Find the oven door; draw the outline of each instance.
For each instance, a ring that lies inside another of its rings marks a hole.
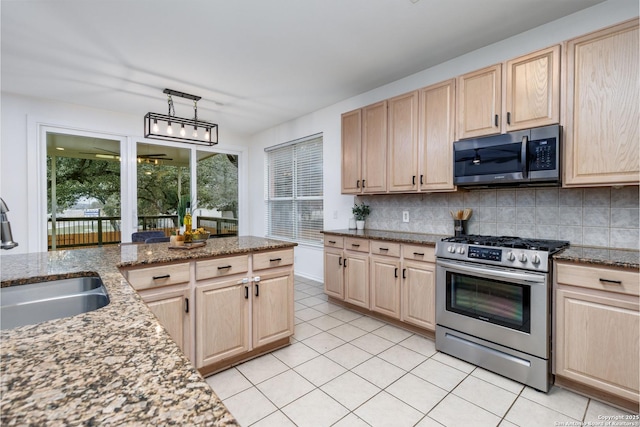
[[[548,324],[549,306],[548,275],[544,274],[464,262],[437,259],[436,279],[436,320],[437,324],[526,353],[544,358],[549,358],[549,328]]]

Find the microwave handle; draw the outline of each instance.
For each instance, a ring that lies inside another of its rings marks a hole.
[[[524,179],[528,178],[528,146],[527,148],[528,142],[528,135],[527,137],[526,135],[522,137],[521,151],[522,169],[522,175]]]

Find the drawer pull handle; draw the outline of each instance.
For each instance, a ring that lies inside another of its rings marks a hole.
[[[495,127],[498,127],[498,123],[499,117],[497,114],[494,117],[494,123]]]
[[[358,247],[361,245],[359,244],[352,244],[353,247]]]
[[[170,278],[170,274],[164,274],[166,275],[156,276],[152,276],[153,280],[157,280],[162,279]]]
[[[406,279],[406,268],[403,268],[402,273],[402,278],[405,279]]]
[[[426,255],[424,253],[414,252],[412,253],[416,256],[422,256]]]
[[[381,247],[381,248],[378,249],[381,251],[387,251],[390,249],[386,248]]]
[[[245,299],[248,299],[249,297],[249,290],[248,286],[243,287],[245,288]]]
[[[420,184],[423,185],[424,183],[423,181],[424,175],[420,175]]]
[[[342,258],[340,255],[339,260],[339,266],[342,266]]]
[[[185,313],[189,313],[189,299],[187,298],[185,298]]]
[[[613,284],[622,285],[622,281],[616,280],[612,280],[600,278],[599,281],[605,283]]]
[[[343,262],[343,267],[346,268],[347,266],[347,258],[345,258]]]
[[[275,259],[270,259],[270,262],[278,262],[282,260],[282,258],[273,258]]]
[[[225,266],[219,266],[218,269],[219,270],[229,269],[233,267],[231,265],[227,265]]]
[[[257,282],[255,285],[255,296],[258,297],[259,295],[259,285]]]
[[[398,268],[395,268],[395,270],[394,274],[395,278],[398,278]]]
[[[331,244],[336,244],[336,241],[332,240],[327,241]]]

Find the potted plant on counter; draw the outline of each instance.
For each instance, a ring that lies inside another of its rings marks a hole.
[[[352,208],[352,212],[356,220],[356,229],[364,229],[365,219],[370,213],[370,206],[363,203],[359,206],[356,202]]]

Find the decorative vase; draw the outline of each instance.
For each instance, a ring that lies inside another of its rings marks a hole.
[[[356,228],[360,230],[364,229],[365,227],[365,221],[363,220],[356,220]]]

